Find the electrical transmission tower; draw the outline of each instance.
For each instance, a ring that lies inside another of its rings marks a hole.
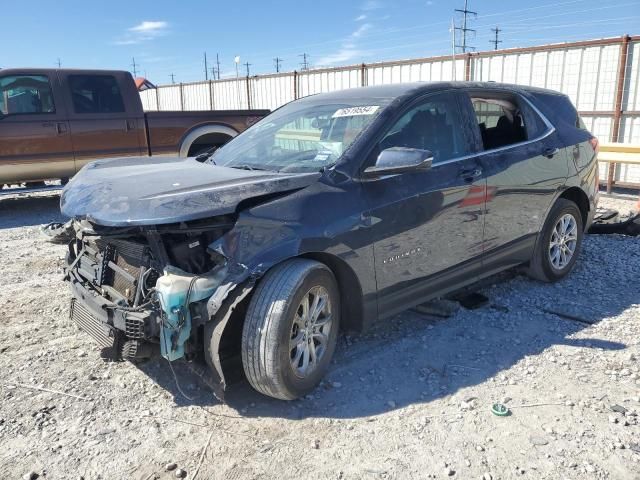
[[[244,63],[244,64],[246,68],[246,76],[249,77],[250,75],[250,69],[249,67],[253,64],[251,64],[248,62]]]
[[[204,53],[204,67],[205,77],[205,81],[208,81],[208,68],[207,55],[205,51]]]
[[[217,65],[216,69],[217,75],[217,79],[220,80],[220,64],[219,55],[220,54],[216,53],[216,65]]]
[[[61,68],[62,65],[61,60],[59,57],[57,60],[57,64],[58,68]]]
[[[131,65],[133,69],[133,76],[136,77],[137,77],[137,67],[139,66],[136,62],[134,57],[132,57],[132,63]]]
[[[301,64],[301,70],[305,71],[309,70],[309,61],[308,63],[309,55],[306,53],[302,53],[304,54],[298,55],[300,56],[304,59],[303,60]]]
[[[498,46],[501,42],[502,44],[502,40],[499,40],[499,34],[502,30],[497,27],[493,29],[490,30],[495,33],[495,38],[494,40],[490,40],[489,42],[494,44],[494,50],[498,50]]]
[[[455,9],[454,11],[463,14],[462,27],[455,27],[455,31],[456,30],[461,32],[462,42],[460,45],[456,45],[456,47],[461,49],[462,53],[466,53],[468,49],[475,50],[475,48],[467,46],[467,33],[470,32],[475,33],[475,29],[468,28],[468,17],[472,15],[477,18],[477,12],[468,10],[468,0],[465,0],[464,9]]]
[[[277,57],[272,60],[274,60],[274,64],[276,69],[276,73],[279,73],[280,71],[280,67],[282,63],[282,59],[278,57]]]
[[[175,84],[175,76],[172,72],[169,76],[171,77],[171,80],[172,84]]]

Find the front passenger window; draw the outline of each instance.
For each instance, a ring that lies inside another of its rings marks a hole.
[[[17,75],[15,76],[6,76],[0,78],[0,109],[3,114],[26,114],[55,113],[54,101],[52,91],[47,77],[42,75]]]
[[[456,98],[448,94],[439,94],[431,96],[425,101],[404,114],[388,132],[379,145],[379,150],[395,147],[402,147],[429,150],[434,155],[434,164],[455,158],[470,154],[471,150],[468,146],[461,126],[462,124]]]

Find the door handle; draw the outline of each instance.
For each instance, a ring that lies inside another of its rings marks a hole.
[[[135,130],[136,126],[136,121],[134,120],[126,120],[125,123],[125,131],[128,132]]]
[[[548,148],[544,150],[543,155],[548,158],[553,158],[558,152],[559,154],[559,148]]]
[[[56,130],[58,135],[61,135],[66,133],[67,132],[67,128],[66,123],[62,122],[58,122],[56,125]]]
[[[483,173],[482,169],[478,168],[474,168],[470,169],[466,169],[461,171],[459,175],[465,182],[470,183],[471,183],[476,179],[482,176]]]

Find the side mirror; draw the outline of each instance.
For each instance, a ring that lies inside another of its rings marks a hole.
[[[375,177],[384,175],[397,174],[419,170],[427,170],[431,168],[433,160],[433,154],[428,150],[400,147],[394,147],[383,150],[379,155],[376,164],[365,169],[364,174],[368,177]]]

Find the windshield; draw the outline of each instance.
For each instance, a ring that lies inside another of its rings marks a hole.
[[[377,98],[325,101],[320,104],[321,97],[316,102],[309,100],[290,103],[268,116],[221,148],[208,161],[217,165],[239,168],[299,173],[320,171],[336,163],[341,156],[355,139],[392,99],[388,98]]]

